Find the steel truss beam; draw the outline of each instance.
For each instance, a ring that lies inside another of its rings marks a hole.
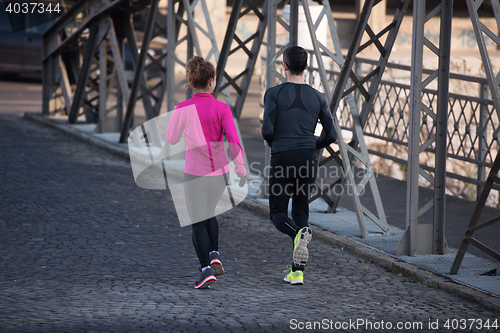
[[[374,6],[380,4],[385,6],[385,3],[378,1],[366,1],[362,10],[353,36],[353,40],[348,51],[345,62],[339,77],[338,82],[342,83],[339,87],[346,85],[349,77],[353,84],[342,92],[341,88],[334,92],[331,106],[332,110],[336,110],[340,104],[340,100],[353,93],[364,98],[361,112],[358,118],[361,129],[365,128],[370,112],[373,106],[374,99],[378,92],[379,85],[394,44],[406,10],[410,0],[399,0],[393,19],[386,27],[376,34],[368,24],[368,20]],[[356,55],[372,45],[375,45],[375,50],[380,53],[379,59],[374,69],[363,77],[360,77],[353,69],[355,61]],[[331,200],[333,201],[332,207],[335,211],[340,199],[340,195],[334,195]],[[357,134],[349,144],[355,151],[359,144]],[[362,38],[365,33],[370,39],[361,45]],[[341,178],[337,182],[342,185],[345,183],[345,178]],[[383,46],[381,40],[386,35],[386,40]],[[355,155],[350,155],[350,160],[351,164]],[[368,90],[364,87],[368,84]]]
[[[165,38],[168,42],[166,46],[166,53],[161,55],[160,59],[153,60],[158,67],[160,62],[166,65],[161,66],[162,74],[160,81],[154,87],[159,91],[154,98],[155,102],[154,110],[148,120],[159,115],[161,105],[166,92],[166,103],[167,111],[173,110],[178,103],[177,96],[181,90],[186,90],[185,97],[190,98],[192,93],[190,88],[185,89],[187,85],[185,80],[176,81],[176,66],[185,67],[184,59],[179,57],[177,50],[184,42],[187,51],[186,59],[190,58],[195,54],[202,56],[209,61],[218,61],[219,53],[207,6],[205,0],[170,0],[168,5],[166,25],[162,26],[156,17],[155,26],[158,30],[152,37],[153,39],[158,36]],[[149,36],[153,27],[151,22],[153,17],[157,16],[155,9],[151,6],[143,43],[146,46],[141,49],[132,89],[137,89],[136,86],[148,87],[148,83],[141,77],[142,73],[139,72],[145,57],[153,58],[148,54],[142,55],[148,52],[148,47],[151,40]],[[125,125],[122,129],[120,142],[126,142],[131,124],[126,118]],[[202,54],[202,37],[208,38],[211,47],[206,55]],[[133,114],[134,106],[134,101],[130,100],[127,110],[127,116]],[[201,6],[203,17],[194,17],[196,6]],[[225,88],[223,91],[227,104],[232,105],[229,93]],[[206,27],[201,26],[201,22],[205,22]],[[184,35],[180,36],[181,31],[185,31]]]
[[[233,6],[226,33],[217,66],[217,76],[218,78],[214,94],[216,98],[221,90],[231,88],[236,93],[236,97],[233,109],[233,115],[239,120],[242,110],[249,88],[255,66],[263,39],[267,24],[265,6],[261,12],[260,7],[264,6],[265,0],[236,0]],[[256,32],[243,41],[236,33],[238,20],[252,12],[255,14],[259,20]],[[226,72],[226,66],[231,56],[242,49],[248,57],[244,70],[237,74],[232,76]],[[233,42],[237,45],[233,49]],[[247,47],[251,42],[251,48]]]
[[[500,178],[498,174],[500,167],[500,154],[497,154],[493,165],[474,211],[467,230],[461,244],[450,271],[450,275],[456,275],[459,269],[466,252],[469,244],[474,246],[498,261],[500,268],[500,254],[474,238],[473,239],[474,232],[480,230],[500,221],[500,216],[481,223],[478,222],[484,208],[490,192],[494,184],[500,184]],[[500,271],[496,268],[496,275],[500,275]]]
[[[413,46],[411,80],[410,111],[409,140],[408,147],[408,178],[406,223],[407,229],[396,249],[396,255],[437,254],[450,253],[445,238],[445,195],[447,140],[448,96],[451,29],[453,2],[448,0],[443,0],[440,4],[426,14],[425,1],[414,3],[413,16]],[[440,14],[441,23],[439,48],[424,36],[424,25],[432,18]],[[434,176],[420,167],[419,156],[424,150],[434,144],[435,149],[435,172]],[[439,58],[438,68],[424,79],[422,73],[423,64],[424,46]],[[419,197],[419,185],[420,175],[434,187],[434,198],[425,204],[420,206]],[[432,105],[432,101],[423,100],[423,91],[425,87],[434,82],[437,78],[438,96],[436,107]],[[436,123],[436,133],[421,133],[420,125],[428,116]],[[429,210],[434,207],[433,224],[418,224],[418,218]]]
[[[135,44],[135,33],[131,27],[131,16],[133,12],[144,8],[144,3],[140,1],[103,1],[91,0],[80,2],[44,33],[43,70],[44,89],[43,96],[43,113],[47,115],[55,113],[68,114],[68,123],[75,123],[80,115],[84,114],[88,122],[94,122],[99,119],[96,131],[116,131],[120,129],[122,121],[123,101],[129,101],[129,92],[123,58],[125,37],[132,49]],[[114,96],[116,100],[112,101],[112,106],[108,108],[107,101],[109,96]],[[113,111],[117,111],[114,119],[106,118]],[[62,97],[63,101],[62,105],[57,101]],[[145,106],[151,106],[144,99]],[[138,53],[131,52],[133,58]],[[147,112],[152,108],[145,107]]]
[[[220,56],[215,37],[208,9],[206,4],[206,0],[170,0],[169,3],[167,19],[167,35],[169,43],[167,45],[167,60],[166,64],[167,68],[167,111],[173,110],[178,103],[176,96],[176,92],[181,88],[187,86],[187,82],[183,78],[180,82],[176,83],[175,78],[175,68],[176,64],[185,67],[185,63],[177,56],[175,50],[181,42],[187,42],[187,50],[186,59],[190,59],[195,54],[202,56],[209,61],[214,61],[218,63]],[[232,108],[234,117],[234,107],[228,87],[223,87],[218,89],[217,93],[221,92],[225,97],[225,101]],[[186,35],[181,38],[173,35],[173,28],[183,24],[186,26]],[[209,42],[210,48],[206,55],[202,54],[202,41],[203,35]],[[195,7],[200,4],[201,6],[203,18],[194,17],[195,11]],[[244,151],[243,143],[237,121],[234,122]],[[186,89],[186,98],[191,98],[191,88]],[[216,84],[225,83],[224,78],[220,76]],[[187,18],[184,20],[181,8],[185,11]],[[203,27],[199,22],[205,22],[206,27]],[[177,2],[178,4],[178,10],[174,9]]]
[[[328,1],[323,1],[323,10],[314,23],[312,19],[308,3],[304,1],[303,6],[320,75],[323,88],[328,97],[336,129],[339,134],[337,141],[340,150],[336,153],[330,148],[326,149],[330,155],[325,161],[335,160],[342,171],[338,174],[343,175],[332,184],[322,187],[316,183],[318,194],[314,199],[321,197],[329,204],[329,211],[334,212],[337,202],[328,193],[334,186],[343,184],[346,180],[350,189],[362,238],[367,238],[368,230],[364,219],[364,215],[368,216],[382,230],[383,234],[389,234],[389,229],[385,214],[366,146],[358,109],[352,93],[354,89],[350,88],[346,89],[348,75],[351,71],[355,53],[356,55],[364,30],[368,31],[372,41],[379,44],[378,40],[389,28],[375,37],[366,22],[373,6],[373,1],[367,1],[360,16],[350,49],[345,61],[342,54],[339,40]],[[352,146],[343,141],[340,127],[336,112],[340,101],[345,96],[353,119],[353,139],[359,146],[360,153]],[[326,45],[321,44],[316,36],[316,31],[320,21],[326,16],[334,45],[335,53],[331,52]],[[323,58],[324,54],[336,62],[342,70],[333,90],[330,89]],[[366,185],[370,185],[371,191],[377,212],[373,213],[361,203],[360,197],[364,193]],[[354,168],[353,159],[360,161],[365,167],[365,174],[357,184],[353,172]],[[399,26],[394,24],[395,30],[393,38],[388,38],[389,48],[381,54],[388,57]],[[375,93],[380,77],[378,81],[371,84]],[[371,105],[374,96],[368,96],[367,104]],[[378,69],[381,78],[383,66]],[[383,58],[383,65],[388,60]],[[402,18],[402,13],[399,19],[399,24]]]
[[[219,53],[208,10],[206,4],[206,0],[171,0],[169,3],[167,19],[167,38],[169,42],[167,45],[167,99],[167,110],[173,110],[178,103],[175,94],[178,89],[187,85],[184,79],[177,83],[175,80],[175,69],[176,64],[186,67],[184,61],[177,56],[175,52],[176,48],[183,42],[187,43],[187,59],[191,58],[195,53],[203,57],[209,61],[213,60],[217,62],[219,58]],[[203,55],[200,41],[203,35],[208,39],[211,47],[207,54]],[[194,18],[195,7],[200,3],[204,19]],[[173,35],[175,30],[178,35],[178,26],[186,25],[186,34],[182,37]],[[228,90],[223,91],[226,98],[226,103],[232,105]],[[206,22],[206,28],[202,27],[198,22]],[[191,91],[188,89],[186,98],[190,98]],[[184,20],[184,12],[188,18]]]
[[[457,274],[469,244],[474,246],[498,261],[499,265],[495,271],[496,275],[500,275],[500,253],[496,252],[472,237],[473,233],[488,226],[500,221],[499,217],[478,224],[482,212],[486,204],[486,201],[494,184],[500,184],[500,179],[498,175],[500,167],[500,152],[498,152],[478,201],[466,232],[450,272],[451,275]],[[495,74],[493,70],[487,47],[487,37],[500,48],[500,37],[489,29],[481,21],[479,17],[478,12],[483,2],[478,0],[467,0],[467,5],[478,45],[487,79],[492,100],[499,119],[500,121],[500,94],[498,89],[500,85],[500,72]],[[500,29],[500,2],[497,0],[491,2],[498,28]]]
[[[62,17],[44,33],[44,37],[43,60],[48,59],[52,54],[60,53],[71,44],[75,42],[90,25],[94,19],[105,14],[109,14],[109,12],[119,7],[128,7],[126,0],[92,0],[88,1],[80,1],[75,5]]]
[[[130,50],[135,71],[126,110],[125,119],[121,130],[119,142],[123,143],[127,140],[130,129],[132,125],[134,111],[135,109],[139,90],[140,88],[143,96],[143,104],[145,108],[147,119],[149,120],[159,115],[160,109],[163,101],[166,81],[166,69],[157,62],[164,60],[165,55],[162,55],[156,59],[149,54],[151,40],[157,37],[165,37],[165,30],[157,20],[158,6],[158,1],[153,0],[150,5],[144,34],[139,57],[137,57],[138,52],[138,48],[131,22],[128,19],[124,24],[125,30],[130,46]],[[161,71],[159,84],[152,88],[149,87],[144,71],[146,66],[146,60],[149,56],[155,64]],[[156,104],[153,106],[149,97],[150,95]],[[155,27],[159,27],[154,34]],[[153,93],[156,87],[157,93]]]
[[[265,4],[267,0],[236,0],[233,6],[222,46],[221,53],[218,57],[216,72],[217,78],[214,94],[216,99],[221,91],[226,96],[226,102],[231,108],[242,147],[245,153],[245,148],[241,139],[240,131],[238,123],[249,88],[260,49],[262,45],[264,34],[266,30],[266,17]],[[251,12],[253,12],[259,20],[256,32],[244,40],[239,37],[236,32],[238,20]],[[226,70],[229,58],[240,50],[243,50],[248,58],[244,70],[232,77]],[[231,98],[230,91],[236,94],[234,104]],[[245,164],[248,169],[248,161],[244,152]],[[252,43],[250,49],[246,46]],[[260,10],[259,6],[263,6],[263,10]],[[238,44],[233,48],[233,43]]]
[[[158,13],[158,0],[151,1],[143,40],[139,47],[135,32],[131,22],[131,14],[144,8],[144,1],[108,1],[90,0],[81,2],[70,10],[64,17],[50,28],[44,39],[44,74],[43,113],[47,115],[57,113],[67,114],[69,123],[75,123],[80,115],[85,114],[89,123],[99,119],[96,131],[120,131],[120,142],[125,142],[131,127],[135,121],[134,116],[137,100],[141,99],[148,120],[159,115],[166,94],[167,110],[173,110],[178,102],[175,95],[181,90],[185,90],[186,81],[176,82],[175,75],[175,65],[185,66],[184,60],[175,55],[179,46],[186,42],[187,60],[195,53],[209,60],[218,61],[219,53],[205,0],[170,0],[166,23]],[[125,71],[123,57],[123,49],[125,39],[129,47],[134,70],[134,79],[130,87]],[[207,55],[202,54],[201,44],[204,37],[208,38],[212,46]],[[152,44],[155,40],[168,41],[164,50],[153,49]],[[196,5],[201,5],[203,17],[193,17]],[[232,105],[228,89],[222,89],[228,104]],[[113,111],[117,112],[116,118],[111,122],[106,116]],[[111,107],[107,107],[109,95],[115,97]],[[127,112],[123,118],[123,106],[125,102]],[[83,61],[74,61],[80,53]],[[186,33],[179,38],[183,25]],[[186,97],[190,97],[191,91],[187,89]],[[206,28],[200,25],[204,20]],[[73,80],[68,79],[72,74]]]
[[[276,60],[284,51],[287,47],[297,44],[298,16],[297,14],[290,15],[290,23],[288,24],[277,15],[277,7],[281,0],[266,0],[263,5],[266,15],[265,17],[267,28],[266,55],[267,54],[266,60],[265,83],[266,90],[276,85],[276,78],[283,82],[287,79],[276,70]],[[265,159],[264,178],[260,186],[264,193],[269,193],[268,188],[269,164],[270,166],[271,152],[270,147],[264,143],[265,155]],[[276,38],[276,33],[277,23],[281,25],[284,30],[287,31],[290,37],[289,42],[277,51]],[[296,0],[290,0],[290,7],[295,9],[291,10],[291,13],[297,13],[298,8],[298,1]]]

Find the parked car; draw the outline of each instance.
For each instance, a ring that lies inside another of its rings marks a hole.
[[[13,33],[9,18],[4,10],[0,10],[0,74],[6,74],[11,76],[20,74],[29,73],[41,76],[42,70],[42,48],[43,40],[42,35],[54,21],[50,21],[44,24]],[[128,42],[124,42],[124,60],[125,74],[129,85],[133,80],[135,72]],[[148,52],[151,57],[166,53],[166,42],[157,37],[156,40],[152,41]],[[149,79],[161,77],[161,70],[158,66],[151,65],[151,60],[148,56],[146,60],[146,66],[145,73]],[[20,15],[16,17],[16,27],[30,27],[29,16]],[[138,32],[137,37],[139,44],[142,39],[142,32]],[[72,54],[63,54],[63,60],[67,59]],[[76,78],[71,77],[70,82],[74,82]],[[112,53],[109,47],[107,52]]]

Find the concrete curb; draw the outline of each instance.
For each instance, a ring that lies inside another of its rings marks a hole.
[[[128,149],[124,147],[113,144],[103,139],[87,133],[81,131],[68,125],[67,123],[63,123],[50,119],[39,114],[29,113],[25,113],[24,118],[44,125],[50,127],[57,129],[66,134],[79,140],[93,145],[106,150],[116,155],[129,159]]]
[[[468,285],[454,281],[443,275],[420,268],[403,261],[396,257],[357,241],[325,229],[311,222],[311,227],[316,238],[330,245],[341,248],[349,252],[388,270],[396,272],[417,280],[437,287],[445,291],[482,306],[490,310],[500,311],[500,297],[480,290]],[[79,140],[93,145],[106,150],[121,157],[129,159],[128,149],[109,142],[92,134],[86,133],[62,123],[49,119],[39,114],[25,113],[24,118],[56,129],[66,134]],[[269,208],[265,205],[259,202],[249,198],[245,198],[239,205],[243,208],[269,219]]]
[[[358,256],[390,271],[396,272],[417,280],[437,287],[447,292],[476,303],[491,310],[500,311],[500,298],[495,295],[487,293],[468,285],[454,281],[443,275],[423,269],[403,261],[396,257],[364,244],[343,236],[324,229],[321,227],[313,226],[316,238],[335,246],[340,247]]]

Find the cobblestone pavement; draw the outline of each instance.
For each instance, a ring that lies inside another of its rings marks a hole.
[[[305,286],[292,286],[282,281],[283,272],[291,257],[291,241],[275,230],[268,220],[240,208],[234,209],[220,216],[220,249],[226,272],[210,290],[194,290],[193,285],[198,276],[198,261],[191,241],[190,228],[180,228],[168,191],[142,190],[135,185],[129,162],[98,148],[81,143],[54,130],[15,117],[0,117],[1,188],[0,197],[0,332],[237,332],[242,331],[267,332],[307,331],[316,322],[336,332],[452,332],[444,324],[462,325],[464,319],[497,321],[498,315],[447,293],[384,270],[340,249],[315,240],[310,243],[310,260],[305,273]],[[415,329],[398,330],[396,324],[413,325]],[[429,329],[429,324],[437,322],[439,329]],[[463,332],[482,331],[466,328]],[[357,322],[362,325],[354,328],[352,321]]]

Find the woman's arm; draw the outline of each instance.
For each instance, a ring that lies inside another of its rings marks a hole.
[[[182,108],[178,109],[176,108],[173,112],[167,127],[166,136],[168,142],[173,145],[177,144],[179,142],[183,132],[184,128],[184,124],[181,118]]]
[[[231,157],[235,165],[235,171],[238,176],[242,177],[246,176],[245,164],[244,161],[242,148],[241,146],[231,110],[227,104],[223,104],[223,106],[220,114],[222,127],[225,133],[229,146]]]

